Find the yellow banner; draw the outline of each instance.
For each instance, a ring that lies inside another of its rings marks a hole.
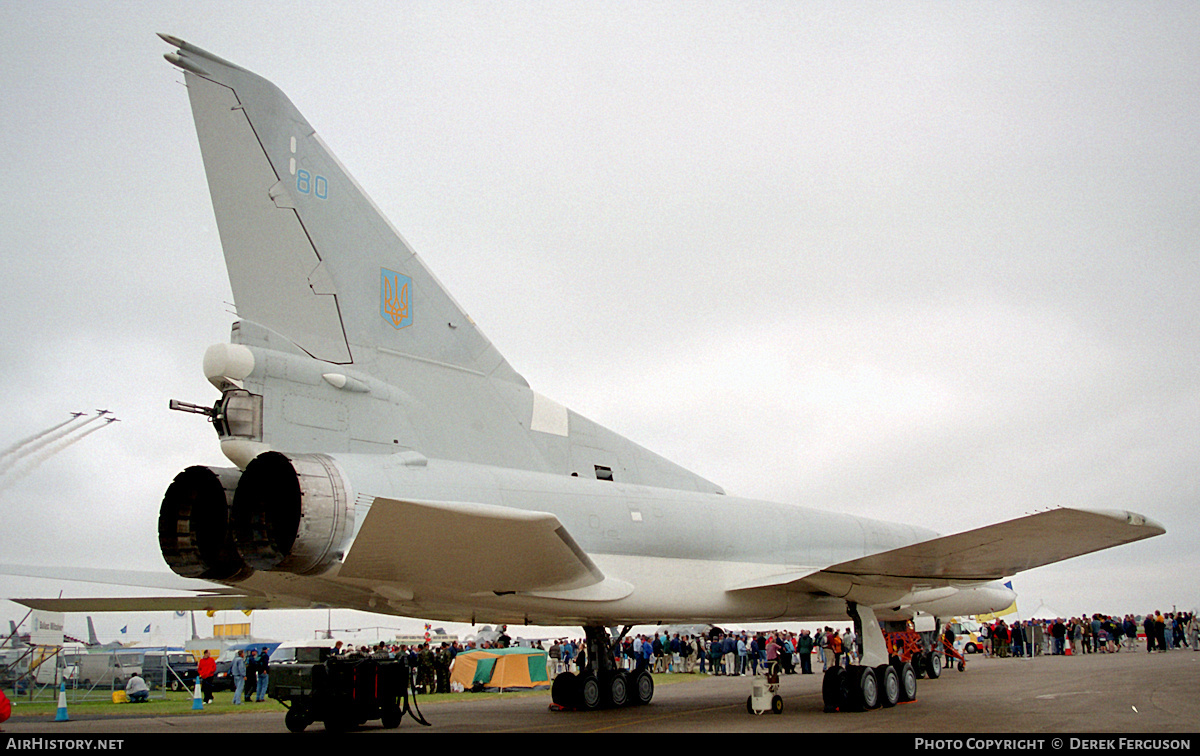
[[[992,622],[1000,617],[1016,613],[1017,609],[1016,600],[1008,607],[998,612],[994,613],[980,614],[975,616],[976,620],[982,623]]]
[[[228,624],[214,624],[213,629],[213,633],[214,637],[245,637],[250,635],[250,623],[232,623]]]

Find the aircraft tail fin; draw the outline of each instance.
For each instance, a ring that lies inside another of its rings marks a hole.
[[[10,634],[8,637],[10,647],[15,648],[23,648],[25,645],[21,638],[17,624],[14,620],[9,620],[10,626]]]
[[[431,362],[525,384],[403,240],[286,96],[271,82],[177,38],[159,35],[178,49],[164,57],[184,72],[238,316],[280,334],[309,355],[334,364],[369,363],[378,377],[386,379],[390,360],[375,360],[379,352]]]

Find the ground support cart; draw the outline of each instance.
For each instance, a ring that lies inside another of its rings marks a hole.
[[[957,668],[960,672],[965,671],[966,665],[966,660],[965,655],[956,650],[950,642],[943,638],[942,641],[942,649],[948,659],[956,660],[957,664]]]
[[[751,688],[751,694],[747,700],[747,711],[752,714],[760,715],[769,710],[776,714],[781,714],[783,710],[783,701],[779,693],[779,677],[777,665],[773,664],[761,674],[753,677]]]
[[[390,659],[330,657],[320,664],[270,664],[268,694],[286,706],[285,726],[293,732],[300,732],[315,721],[323,721],[326,730],[339,732],[374,719],[380,719],[385,728],[397,728],[406,712],[421,724],[429,724],[409,707],[411,676],[407,659]]]

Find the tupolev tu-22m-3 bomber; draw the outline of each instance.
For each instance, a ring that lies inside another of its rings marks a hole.
[[[1059,508],[948,536],[913,526],[740,498],[534,391],[488,340],[380,212],[288,98],[268,80],[176,38],[159,35],[176,49],[164,57],[184,74],[237,313],[230,343],[209,347],[202,362],[206,377],[222,394],[212,407],[173,402],[172,407],[208,415],[231,467],[191,466],[173,479],[160,505],[159,538],[164,561],[198,593],[180,598],[23,600],[25,604],[61,610],[341,608],[470,623],[581,625],[587,638],[586,667],[556,679],[552,697],[565,708],[597,708],[649,703],[654,683],[648,672],[616,669],[609,649],[636,624],[854,620],[862,640],[860,664],[830,670],[824,684],[826,709],[871,708],[915,695],[915,661],[889,653],[881,625],[1003,610],[1015,597],[1000,581],[1023,570],[1164,533],[1164,528],[1137,513]]]

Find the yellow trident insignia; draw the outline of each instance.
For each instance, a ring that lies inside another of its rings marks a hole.
[[[411,281],[409,277],[384,269],[381,278],[381,313],[383,317],[391,322],[396,329],[412,324],[409,314],[409,297],[408,288]]]

